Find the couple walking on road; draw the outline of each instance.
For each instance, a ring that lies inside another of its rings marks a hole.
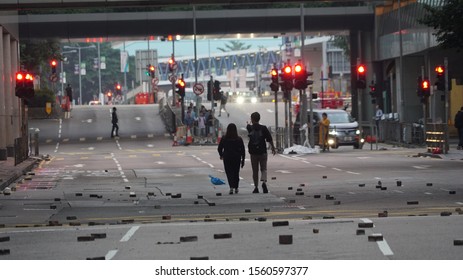
[[[260,181],[262,182],[262,189],[263,193],[268,193],[267,182],[267,163],[268,157],[267,152],[266,141],[270,144],[273,156],[276,152],[272,137],[267,127],[259,124],[260,116],[258,112],[251,113],[251,124],[247,124],[247,129],[249,138],[248,149],[251,159],[251,163],[253,174],[254,189],[252,193],[259,193],[259,168],[261,173]],[[220,158],[224,163],[224,168],[230,188],[229,194],[238,193],[240,167],[243,168],[245,161],[245,151],[243,139],[238,134],[236,124],[230,123],[227,128],[225,135],[221,140],[218,147],[218,151]]]

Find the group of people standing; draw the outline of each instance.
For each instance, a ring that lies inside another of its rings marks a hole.
[[[270,144],[272,154],[275,156],[276,152],[272,137],[267,127],[259,123],[260,119],[260,115],[257,111],[251,114],[251,123],[247,123],[247,129],[249,138],[248,151],[250,155],[254,187],[253,193],[259,193],[259,170],[260,172],[260,180],[262,183],[261,187],[263,193],[268,193],[267,180],[267,164],[268,156],[266,143]],[[221,160],[223,160],[224,167],[230,189],[229,194],[238,193],[239,183],[239,176],[240,168],[243,168],[245,163],[245,152],[244,141],[238,134],[237,127],[235,123],[230,123],[227,127],[226,133],[222,138],[218,146],[218,152]]]

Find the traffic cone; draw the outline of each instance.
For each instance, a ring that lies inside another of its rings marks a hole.
[[[220,126],[218,129],[218,132],[217,143],[220,143],[222,136],[222,130]]]
[[[175,132],[172,146],[177,146],[179,145],[178,140],[178,135],[177,137],[178,133],[178,126],[176,129],[176,132]]]
[[[192,143],[192,137],[189,125],[187,128],[187,132],[186,143],[187,145]]]

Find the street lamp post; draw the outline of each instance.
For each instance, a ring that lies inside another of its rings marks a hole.
[[[65,74],[63,64],[63,60],[62,58],[60,63],[61,71],[61,95],[64,96],[64,82]],[[62,55],[69,53],[75,53],[78,51],[76,50],[72,50],[70,51],[65,51],[61,52],[61,56]]]
[[[92,46],[83,47],[79,46],[75,47],[69,46],[65,46],[62,48],[69,49],[77,49],[78,51],[78,60],[79,78],[79,104],[82,105],[82,93],[81,70],[81,49],[84,49],[95,48],[95,45],[90,45]]]

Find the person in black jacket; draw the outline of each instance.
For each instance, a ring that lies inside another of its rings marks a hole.
[[[218,146],[218,152],[221,160],[223,160],[225,172],[227,176],[228,183],[230,187],[229,194],[238,193],[240,165],[243,169],[245,158],[245,149],[243,140],[238,134],[236,125],[234,123],[230,123],[227,127],[226,133],[222,138]]]
[[[118,123],[118,117],[116,111],[117,110],[116,107],[113,107],[112,116],[112,125],[111,138],[114,138],[114,132],[116,133],[115,136],[119,137],[118,132],[119,128]]]
[[[260,119],[260,115],[257,111],[251,114],[251,120],[252,124],[247,124],[247,129],[249,138],[248,149],[249,154],[250,152],[251,163],[253,174],[253,180],[255,188],[254,187],[253,193],[259,193],[258,187],[259,177],[259,167],[260,165],[261,177],[263,193],[268,193],[267,182],[267,158],[268,160],[266,141],[270,144],[273,156],[277,153],[274,146],[272,137],[267,127],[259,124]]]
[[[459,143],[457,148],[458,150],[462,150],[463,148],[463,107],[462,106],[460,110],[455,116],[455,120],[454,122],[456,129],[457,127],[459,139]]]

